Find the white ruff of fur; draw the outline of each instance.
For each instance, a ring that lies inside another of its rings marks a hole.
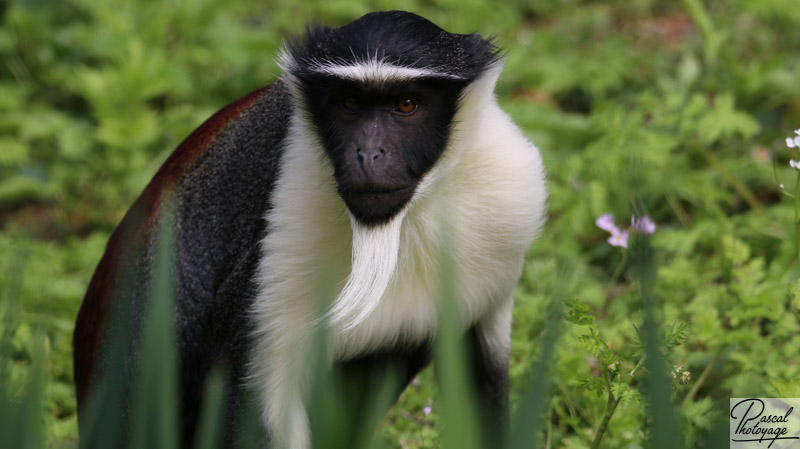
[[[496,64],[464,89],[454,121],[449,143],[436,164],[420,182],[411,201],[398,216],[382,226],[363,227],[352,218],[337,191],[332,168],[304,113],[302,91],[290,72],[295,62],[285,56],[281,64],[296,104],[283,158],[267,215],[269,231],[261,243],[262,256],[255,280],[259,288],[252,312],[256,325],[251,371],[264,411],[263,422],[279,449],[310,449],[310,438],[306,409],[314,328],[319,322],[317,303],[320,273],[331,272],[341,289],[326,316],[331,326],[330,361],[345,360],[374,350],[421,343],[436,336],[436,303],[438,296],[437,257],[442,238],[437,228],[445,210],[452,234],[461,323],[464,329],[476,325],[483,345],[502,360],[508,352],[513,293],[522,269],[525,253],[541,228],[545,215],[546,190],[541,159],[537,150],[497,104],[492,92],[503,63]],[[368,69],[356,67],[350,74],[361,77],[376,69],[372,83],[409,75],[378,63]]]
[[[363,322],[377,307],[392,279],[397,265],[402,222],[406,211],[401,211],[388,223],[370,227],[362,225],[351,214],[352,240],[352,254],[351,271],[346,284],[327,315],[330,325],[344,332],[351,330]]]

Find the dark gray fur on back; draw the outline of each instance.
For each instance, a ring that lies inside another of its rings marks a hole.
[[[260,257],[259,243],[266,233],[266,213],[270,207],[270,199],[277,177],[292,109],[291,100],[287,89],[281,82],[277,82],[240,116],[232,121],[216,139],[213,145],[190,169],[177,186],[177,299],[178,335],[181,358],[181,382],[183,401],[184,443],[192,439],[204,381],[209,370],[217,365],[226,370],[232,383],[229,412],[238,414],[242,400],[241,380],[245,375],[249,333],[251,328],[247,315],[255,295],[253,276]]]

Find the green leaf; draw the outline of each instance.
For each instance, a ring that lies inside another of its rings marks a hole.
[[[28,146],[16,139],[0,137],[0,167],[19,166],[29,161]]]
[[[564,319],[569,322],[579,325],[591,325],[594,321],[594,317],[586,313],[590,310],[590,305],[582,303],[578,298],[573,298],[565,301],[566,311],[565,309]]]
[[[599,377],[589,376],[591,377],[586,377],[579,383],[580,387],[588,391],[594,392],[598,397],[603,396],[605,392],[606,385],[603,379]]]
[[[702,116],[697,124],[698,137],[702,143],[708,145],[722,138],[738,135],[744,138],[748,138],[755,134],[759,129],[758,123],[750,114],[736,110],[734,104],[734,96],[730,93],[725,93],[715,98],[712,109],[707,113]]]
[[[775,379],[770,379],[769,382],[772,386],[777,392],[777,397],[788,398],[800,398],[800,380],[795,379],[791,380]]]

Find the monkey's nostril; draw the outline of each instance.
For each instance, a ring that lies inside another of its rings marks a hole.
[[[361,148],[357,148],[356,153],[359,161],[363,163],[367,161],[371,162],[376,161],[382,157],[386,155],[386,151],[380,147],[376,150],[362,150]]]

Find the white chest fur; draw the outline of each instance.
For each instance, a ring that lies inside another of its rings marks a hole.
[[[471,121],[459,121],[442,159],[418,187],[414,200],[392,222],[378,230],[355,225],[337,193],[332,171],[316,142],[306,136],[288,142],[268,219],[268,234],[262,242],[262,258],[257,276],[259,292],[252,312],[257,326],[252,372],[264,405],[265,421],[281,447],[308,448],[307,420],[303,404],[309,348],[313,328],[318,321],[321,273],[339,281],[336,288],[342,290],[328,316],[332,325],[331,358],[341,360],[401,342],[407,344],[432,338],[435,333],[441,242],[449,242],[455,264],[458,305],[464,328],[477,323],[491,311],[508,305],[522,266],[524,255],[544,221],[545,185],[539,152],[490,98],[474,98],[465,93],[460,108]],[[292,127],[306,126],[296,114]],[[491,88],[477,85],[476,91],[491,92]],[[483,105],[480,113],[470,109],[473,104]],[[293,131],[288,135],[307,136],[311,133]],[[484,81],[493,84],[497,76],[490,76]]]

